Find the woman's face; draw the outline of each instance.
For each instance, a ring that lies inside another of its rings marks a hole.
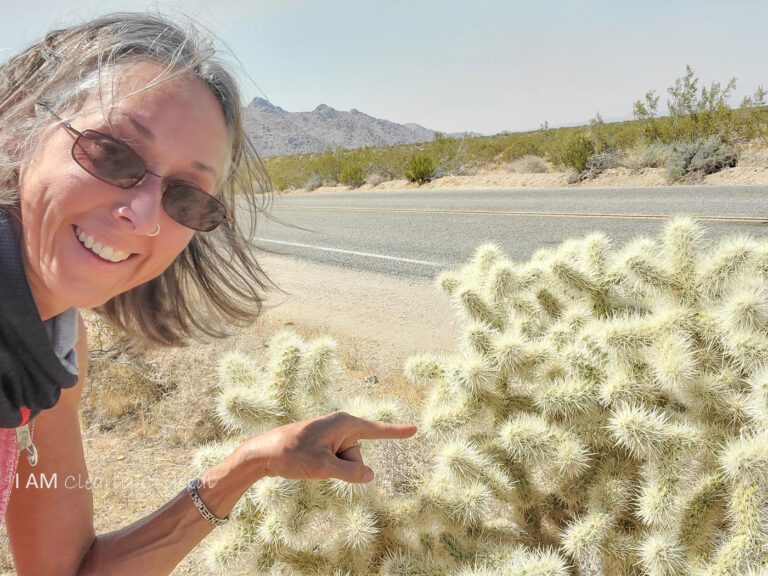
[[[71,306],[88,308],[100,305],[117,295],[160,275],[186,246],[195,232],[169,217],[162,208],[163,181],[150,173],[134,188],[122,189],[101,181],[84,171],[71,157],[74,136],[56,121],[44,131],[28,165],[20,172],[20,193],[27,276],[41,317],[45,320]],[[97,130],[126,142],[143,158],[149,171],[162,175],[165,180],[190,183],[212,194],[226,167],[228,148],[227,128],[219,102],[203,82],[195,78],[178,78],[126,98],[121,98],[146,86],[161,70],[156,64],[147,62],[120,71],[115,105],[100,106],[98,94],[91,96],[71,123],[78,131]],[[96,254],[77,237],[80,231],[94,242],[131,255],[121,262],[112,262]],[[149,236],[159,225],[161,230],[157,236]]]

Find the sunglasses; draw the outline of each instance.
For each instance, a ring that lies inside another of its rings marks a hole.
[[[147,169],[145,162],[130,146],[110,136],[94,130],[79,131],[66,122],[46,106],[40,103],[39,105],[46,110],[64,126],[75,138],[71,152],[74,161],[89,174],[102,181],[120,188],[127,189],[135,186],[141,182],[147,174],[163,177]],[[206,232],[213,230],[227,219],[227,209],[218,199],[199,188],[187,183],[166,183],[163,191],[162,202],[164,210],[172,219],[186,227],[199,231]]]

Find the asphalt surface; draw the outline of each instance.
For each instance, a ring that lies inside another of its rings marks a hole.
[[[442,269],[459,266],[467,260],[476,246],[486,241],[496,241],[513,259],[526,259],[539,248],[556,245],[568,238],[578,237],[597,230],[604,232],[619,245],[634,237],[658,234],[670,216],[683,215],[701,218],[709,239],[738,234],[765,236],[768,232],[768,187],[764,186],[628,188],[614,189],[557,189],[370,192],[274,196],[268,215],[274,219],[261,215],[257,224],[256,245],[260,249],[301,259],[406,278],[431,278]]]

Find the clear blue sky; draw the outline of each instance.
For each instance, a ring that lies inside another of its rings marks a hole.
[[[266,95],[270,101],[290,111],[310,110],[321,103],[343,110],[354,109],[400,123],[415,122],[436,130],[493,133],[537,128],[545,119],[552,126],[584,122],[599,112],[607,120],[631,117],[632,102],[654,87],[665,102],[666,88],[691,64],[705,83],[737,77],[735,104],[762,84],[768,89],[768,3],[764,0],[641,0],[460,0],[306,0],[167,0],[163,2],[139,0],[0,0],[4,16],[0,25],[0,57],[5,58],[51,29],[108,11],[159,8],[168,13],[180,10],[198,17],[228,44],[252,80],[244,83],[246,97]]]

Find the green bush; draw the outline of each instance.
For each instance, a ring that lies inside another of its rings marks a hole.
[[[287,182],[285,178],[284,178],[282,174],[270,174],[270,180],[274,189],[279,190],[277,191],[282,191],[289,187]]]
[[[679,143],[672,146],[667,162],[667,177],[670,182],[675,182],[688,175],[699,177],[705,175],[717,172],[727,167],[736,166],[738,157],[734,148],[724,142],[718,137],[711,137],[707,139],[698,139],[690,143]]]
[[[552,158],[553,162],[576,171],[577,172],[583,172],[589,159],[595,152],[595,147],[593,141],[589,136],[579,133],[577,133],[566,140],[557,147]]]
[[[416,154],[410,158],[404,175],[408,181],[423,184],[430,181],[435,177],[436,163],[431,156],[423,154]]]
[[[339,174],[339,182],[352,188],[356,188],[362,185],[365,181],[365,169],[360,165],[354,162],[343,166]]]
[[[511,142],[500,152],[499,159],[502,162],[507,162],[526,157],[527,156],[542,156],[544,153],[544,149],[542,145],[534,142],[527,138],[512,142]]]

